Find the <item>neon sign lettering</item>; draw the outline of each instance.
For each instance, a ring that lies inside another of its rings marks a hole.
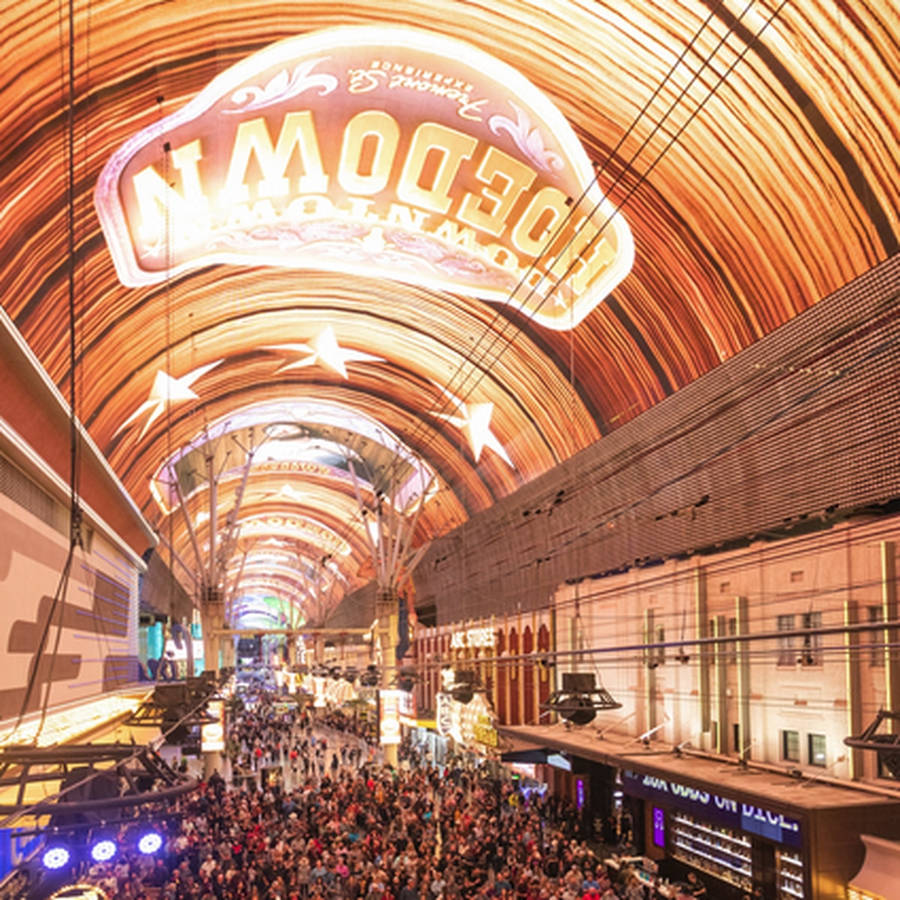
[[[131,287],[160,282],[175,274],[212,263],[259,264],[323,269],[392,278],[515,306],[544,326],[560,330],[574,327],[628,274],[634,255],[629,227],[602,194],[584,150],[560,112],[517,71],[465,43],[412,29],[349,26],[290,39],[266,48],[219,75],[187,106],[132,138],[107,162],[95,192],[96,207],[121,281]]]

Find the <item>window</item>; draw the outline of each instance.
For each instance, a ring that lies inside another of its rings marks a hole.
[[[777,664],[780,666],[793,666],[796,661],[796,656],[793,644],[795,638],[788,636],[778,638],[778,649]],[[794,614],[777,616],[777,630],[780,632],[794,630]]]
[[[803,665],[812,666],[821,665],[820,634],[809,634],[803,636],[802,650],[798,657],[798,661]],[[822,628],[822,614],[818,612],[803,613],[802,620],[802,628],[813,630]]]
[[[733,751],[740,754],[742,750],[741,741],[741,731],[739,723],[733,723],[732,728],[732,735]]]
[[[734,640],[728,642],[727,647],[727,663],[733,665],[737,663],[737,642]],[[737,617],[729,617],[727,623],[727,630],[729,637],[734,638],[737,634]]]
[[[826,766],[826,736],[819,734],[808,734],[808,761],[810,765],[824,767]]]
[[[869,633],[870,653],[870,665],[876,667],[884,665],[884,634],[882,630],[878,629],[874,629]],[[883,608],[879,605],[872,605],[867,608],[868,612],[868,621],[871,623],[880,623],[884,621]]]
[[[781,739],[782,759],[787,761],[800,762],[800,755],[799,732],[792,730],[781,730]]]

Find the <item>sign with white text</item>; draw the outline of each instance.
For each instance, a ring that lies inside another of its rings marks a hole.
[[[671,806],[691,812],[708,821],[760,836],[781,844],[802,847],[801,825],[798,820],[757,805],[747,803],[658,777],[623,769],[622,776],[623,788],[629,794],[659,801],[665,798]]]
[[[129,287],[158,283],[188,270],[223,263],[321,269],[394,279],[513,306],[548,329],[567,330],[578,324],[630,271],[634,253],[630,229],[599,187],[587,154],[561,112],[517,70],[465,42],[413,28],[362,26],[330,29],[280,41],[225,70],[184,107],[131,138],[106,164],[95,191],[95,203],[120,280]]]

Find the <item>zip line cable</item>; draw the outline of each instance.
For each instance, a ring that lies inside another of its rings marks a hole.
[[[602,235],[612,219],[643,183],[668,150],[674,145],[681,134],[716,92],[725,79],[756,42],[787,1],[783,0],[733,62],[719,77],[707,94],[658,155],[604,222],[582,251],[590,249]],[[612,159],[636,127],[641,118],[689,52],[715,14],[721,4],[720,0],[673,64],[635,119],[601,165],[600,172],[605,171]],[[715,56],[719,49],[733,33],[734,24],[726,32],[685,87],[681,90],[669,108],[625,165],[621,174],[613,181],[613,187],[620,183],[631,169],[636,158],[661,128],[687,92]],[[479,345],[490,332],[491,339],[478,360],[473,360],[471,350],[466,361],[460,365],[450,382],[451,387],[457,374],[464,373],[465,364],[479,365],[487,358],[499,341],[505,339],[507,330],[511,327],[516,329],[516,334],[522,330],[508,319],[498,333],[490,331],[490,325],[501,317],[497,310],[491,322],[479,338]],[[560,223],[545,244],[544,254],[550,249],[565,225],[574,215],[577,208],[595,182],[596,178],[584,189],[573,209]],[[490,371],[510,344],[510,337],[485,369],[479,373],[466,396],[468,397]],[[557,278],[552,289],[541,301],[537,308],[541,309],[553,292],[580,262],[576,257],[569,265],[565,272]],[[424,430],[434,431],[434,424],[421,422],[407,439],[407,443],[414,441]],[[535,260],[510,296],[514,297],[517,291],[537,265]],[[565,251],[582,232],[584,227],[576,230],[561,252]],[[447,408],[451,401],[448,387],[439,410]],[[752,0],[736,20],[735,26],[753,5]],[[523,304],[532,296],[537,288],[533,287],[523,300]],[[600,208],[597,203],[585,222]],[[392,466],[400,464],[394,459]],[[541,282],[547,276],[542,275]],[[352,527],[354,519],[349,523]]]
[[[615,216],[643,183],[668,150],[675,144],[679,136],[714,95],[725,79],[756,42],[787,1],[783,0],[733,62],[719,77],[708,93],[675,134],[610,215],[605,220],[585,249],[591,248]],[[513,328],[518,334],[522,329],[507,319],[498,333],[490,331],[491,325],[499,319],[501,314],[497,310],[465,362],[460,365],[451,379],[437,413],[445,410],[451,402],[449,397],[456,376],[464,372],[465,365],[481,365],[499,341],[505,339],[507,330]],[[704,61],[645,139],[624,165],[622,174],[614,181],[612,187],[616,186],[631,169],[636,158],[662,127],[670,115],[678,106],[688,91],[733,32],[732,25]],[[634,120],[604,161],[600,171],[602,173],[637,125],[641,118],[688,53],[718,9],[718,4],[710,14],[677,59]],[[511,337],[494,357],[490,364],[480,372],[466,395],[466,400],[496,364],[502,354],[510,345]],[[570,213],[560,224],[545,244],[544,254],[550,249],[568,220],[593,185],[593,181],[584,190]],[[433,424],[421,420],[405,441],[409,445],[427,431],[436,432]],[[472,354],[489,332],[492,337],[478,360],[473,361]],[[555,282],[554,289],[572,272],[578,263],[576,258]],[[534,261],[510,296],[514,297],[519,288],[537,266]],[[560,252],[564,253],[581,232],[577,231]],[[736,21],[735,26],[754,4],[751,0]],[[521,303],[527,302],[535,291],[533,287]],[[600,208],[599,202],[593,208],[586,221]],[[538,305],[538,310],[546,303],[552,291]],[[355,519],[348,524],[353,526]]]
[[[638,176],[638,181],[615,206],[582,250],[578,257],[574,258],[536,307],[536,312],[545,305],[559,286],[578,266],[582,254],[592,248],[627,202],[642,185],[658,163],[677,141],[681,134],[714,95],[725,79],[753,46],[787,1],[783,0],[732,63],[719,77],[710,90],[645,171]],[[479,365],[478,375],[463,399],[468,398],[494,366],[518,333],[523,329],[507,318],[497,332],[490,329],[501,316],[499,309],[494,314],[478,341],[451,378],[450,386],[457,374],[463,372],[466,364],[473,369]],[[537,262],[547,254],[591,188],[633,131],[646,111],[698,39],[720,6],[721,1],[711,12],[612,150],[605,159],[598,174],[585,189],[544,245],[544,249],[529,266],[510,296],[511,301],[537,266]],[[719,49],[733,33],[734,29],[756,1],[751,0],[744,9],[679,93],[639,147],[623,165],[622,171],[611,183],[609,190],[604,192],[604,199],[595,204],[584,221],[588,223],[610,193],[631,173],[637,157],[663,126],[666,120],[679,105],[688,91],[712,62]],[[576,230],[556,256],[564,254],[588,225]],[[472,355],[486,335],[490,335],[490,341],[477,360],[473,360]],[[506,342],[485,368],[482,363],[501,339]],[[507,304],[518,310],[538,291],[535,284],[526,294],[519,305]],[[416,430],[433,430],[433,426],[420,424]],[[438,413],[447,407],[449,399],[445,396]],[[549,272],[541,275],[537,285],[549,277]],[[462,389],[470,376],[465,376],[463,383],[457,390]],[[514,332],[507,338],[506,332],[510,330]],[[410,441],[417,435],[415,430]],[[449,385],[445,390],[450,393]]]
[[[69,388],[69,544],[66,559],[37,644],[16,724],[2,739],[3,743],[15,734],[27,713],[43,664],[44,652],[54,617],[58,616],[56,637],[46,670],[46,686],[38,728],[32,740],[36,744],[44,726],[53,683],[52,677],[61,637],[68,585],[76,546],[83,548],[82,527],[82,513],[79,496],[80,454],[77,378],[77,343],[75,209],[75,121],[76,93],[74,0],[68,0],[67,13],[64,17],[62,3],[58,5],[60,50],[61,66],[61,98],[66,107],[64,139],[66,166],[67,281]],[[66,43],[63,25],[64,18],[68,26],[68,52],[65,58],[62,51]]]

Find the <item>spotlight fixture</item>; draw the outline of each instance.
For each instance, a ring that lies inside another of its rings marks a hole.
[[[453,684],[449,687],[449,692],[454,701],[464,704],[470,703],[473,698],[475,693],[485,689],[479,684],[475,671],[465,670],[453,670]]]
[[[620,703],[614,700],[605,688],[596,686],[593,673],[569,673],[562,673],[562,690],[553,692],[545,703],[540,705],[541,709],[554,711],[570,724],[585,725],[593,721],[598,711],[622,708]]]
[[[157,852],[161,847],[163,842],[160,834],[154,831],[150,831],[145,833],[139,838],[137,846],[139,851],[145,855],[151,855]]]
[[[844,744],[856,749],[873,750],[877,753],[879,763],[896,778],[900,778],[900,733],[895,732],[877,732],[881,724],[885,719],[900,723],[900,712],[880,709],[872,723],[868,726],[858,735],[853,735],[844,739]]]
[[[404,666],[399,669],[395,681],[396,687],[402,691],[410,692],[414,689],[415,685],[420,679],[418,674],[415,668],[410,666]]]
[[[373,664],[369,664],[364,672],[359,677],[359,682],[361,686],[368,687],[376,687],[379,681],[379,675],[377,667]]]
[[[107,862],[115,856],[117,849],[115,842],[111,839],[107,837],[103,837],[94,841],[90,848],[90,856],[96,862]]]
[[[52,871],[56,871],[67,865],[71,859],[71,854],[68,848],[61,844],[55,843],[48,846],[44,851],[41,857],[42,866],[46,869]]]

